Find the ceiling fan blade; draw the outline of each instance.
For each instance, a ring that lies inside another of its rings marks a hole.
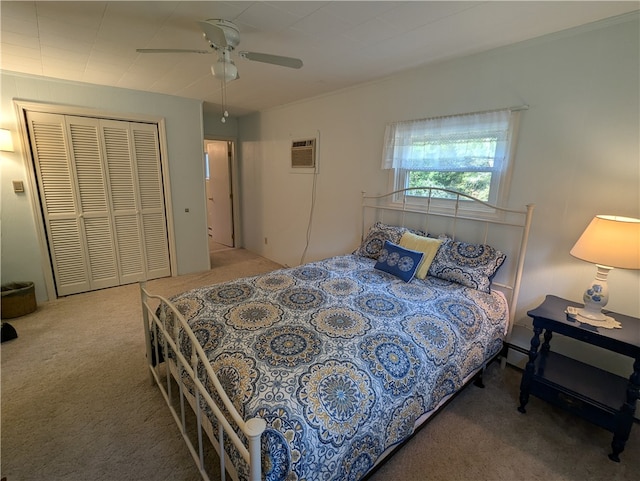
[[[189,53],[206,54],[210,54],[214,52],[205,50],[181,49],[136,49],[136,52],[141,53]]]
[[[226,38],[225,33],[221,28],[208,22],[200,21],[198,23],[205,34],[208,40],[213,43],[216,47],[225,48],[227,47],[227,42]]]
[[[242,51],[237,53],[244,59],[266,63],[297,69],[301,68],[304,65],[301,59],[262,53]]]

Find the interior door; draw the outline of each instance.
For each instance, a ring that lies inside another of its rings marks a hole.
[[[57,293],[60,296],[171,275],[160,162],[158,132],[156,124],[148,124],[37,112],[27,112],[27,120],[47,238]]]
[[[209,232],[212,241],[230,247],[234,247],[233,232],[233,215],[231,181],[231,143],[226,141],[206,141],[205,145],[209,166],[209,177],[207,181],[207,205],[209,224]]]
[[[146,266],[146,279],[152,279],[170,276],[171,272],[167,227],[160,154],[160,143],[157,125],[153,124],[136,123],[130,125],[134,144],[135,163],[137,170],[138,191],[140,197],[139,202]]]
[[[65,295],[118,285],[119,281],[116,265],[116,255],[109,210],[105,176],[103,165],[96,161],[100,156],[98,120],[93,119],[61,116],[56,114],[29,112],[27,118],[30,137],[32,144],[42,207],[58,295]]]
[[[112,221],[114,228],[120,277],[123,284],[144,280],[145,276],[145,271],[143,247],[143,238],[139,218],[139,209],[137,199],[135,181],[136,176],[129,125],[126,121],[101,120],[104,155],[110,188]]]

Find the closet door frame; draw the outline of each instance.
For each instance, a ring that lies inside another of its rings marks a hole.
[[[120,113],[63,105],[51,104],[18,100],[13,101],[20,128],[19,130],[24,153],[28,153],[23,159],[26,167],[29,196],[41,254],[41,263],[43,271],[48,300],[52,300],[58,298],[55,284],[43,213],[40,205],[39,192],[35,167],[31,153],[26,112],[39,112],[63,115],[78,116],[133,122],[152,123],[157,125],[158,129],[159,144],[168,242],[171,276],[177,276],[175,236],[167,151],[165,119],[161,117]]]

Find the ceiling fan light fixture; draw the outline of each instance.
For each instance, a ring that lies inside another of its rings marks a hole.
[[[227,61],[219,60],[211,66],[211,70],[213,75],[217,78],[226,82],[237,79],[238,77],[238,71],[233,61],[229,60]]]

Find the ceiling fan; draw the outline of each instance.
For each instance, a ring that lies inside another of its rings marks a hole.
[[[210,50],[172,49],[135,49],[140,53],[177,53],[218,54],[218,60],[212,65],[211,70],[214,77],[221,79],[223,83],[239,78],[237,67],[231,57],[231,53],[240,44],[240,33],[238,27],[232,22],[221,19],[209,19],[198,23],[203,32],[204,38],[209,42]],[[263,53],[243,51],[239,51],[238,55],[243,59],[271,64],[296,69],[303,67],[302,59]]]

